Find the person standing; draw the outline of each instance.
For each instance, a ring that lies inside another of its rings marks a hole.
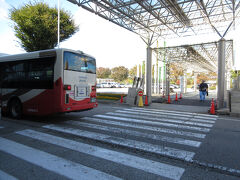
[[[200,101],[204,101],[205,100],[205,96],[208,95],[208,87],[207,82],[206,84],[204,80],[202,80],[202,82],[199,86],[200,100]]]

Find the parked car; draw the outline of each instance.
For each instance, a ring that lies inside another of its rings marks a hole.
[[[120,88],[125,88],[127,86],[124,84],[120,84]]]
[[[96,88],[102,88],[103,87],[102,83],[100,83],[96,85]]]
[[[111,88],[112,84],[109,82],[105,82],[101,83],[103,88]]]
[[[120,88],[120,84],[116,82],[111,82],[111,88]]]
[[[174,84],[170,84],[170,88],[174,89],[178,89],[179,87],[179,86]]]

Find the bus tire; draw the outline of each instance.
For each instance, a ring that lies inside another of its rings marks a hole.
[[[9,113],[12,118],[16,119],[20,119],[22,116],[22,104],[19,99],[12,99],[10,102],[9,109]]]

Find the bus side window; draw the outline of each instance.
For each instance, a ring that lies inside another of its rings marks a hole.
[[[52,89],[53,87],[53,73],[54,63],[53,59],[49,58],[48,59],[40,60],[40,59],[32,61],[29,65],[28,79],[30,87],[30,88],[43,89]]]
[[[23,63],[15,62],[13,63],[7,64],[3,63],[1,73],[1,79],[2,85],[0,85],[4,88],[19,88],[17,87],[22,86],[26,77],[25,78],[25,73],[23,67]]]

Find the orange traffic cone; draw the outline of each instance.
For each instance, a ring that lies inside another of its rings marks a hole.
[[[176,101],[178,101],[178,96],[176,92],[175,102]]]
[[[168,94],[168,99],[167,103],[170,104],[171,104],[170,94],[169,96]]]
[[[121,95],[120,103],[123,103],[123,95]]]
[[[210,111],[210,114],[215,115],[216,114],[215,111],[215,106],[213,98],[212,99]]]
[[[180,91],[180,95],[179,99],[182,99],[182,93]]]
[[[145,104],[143,105],[148,106],[148,102],[147,95],[145,97]]]

